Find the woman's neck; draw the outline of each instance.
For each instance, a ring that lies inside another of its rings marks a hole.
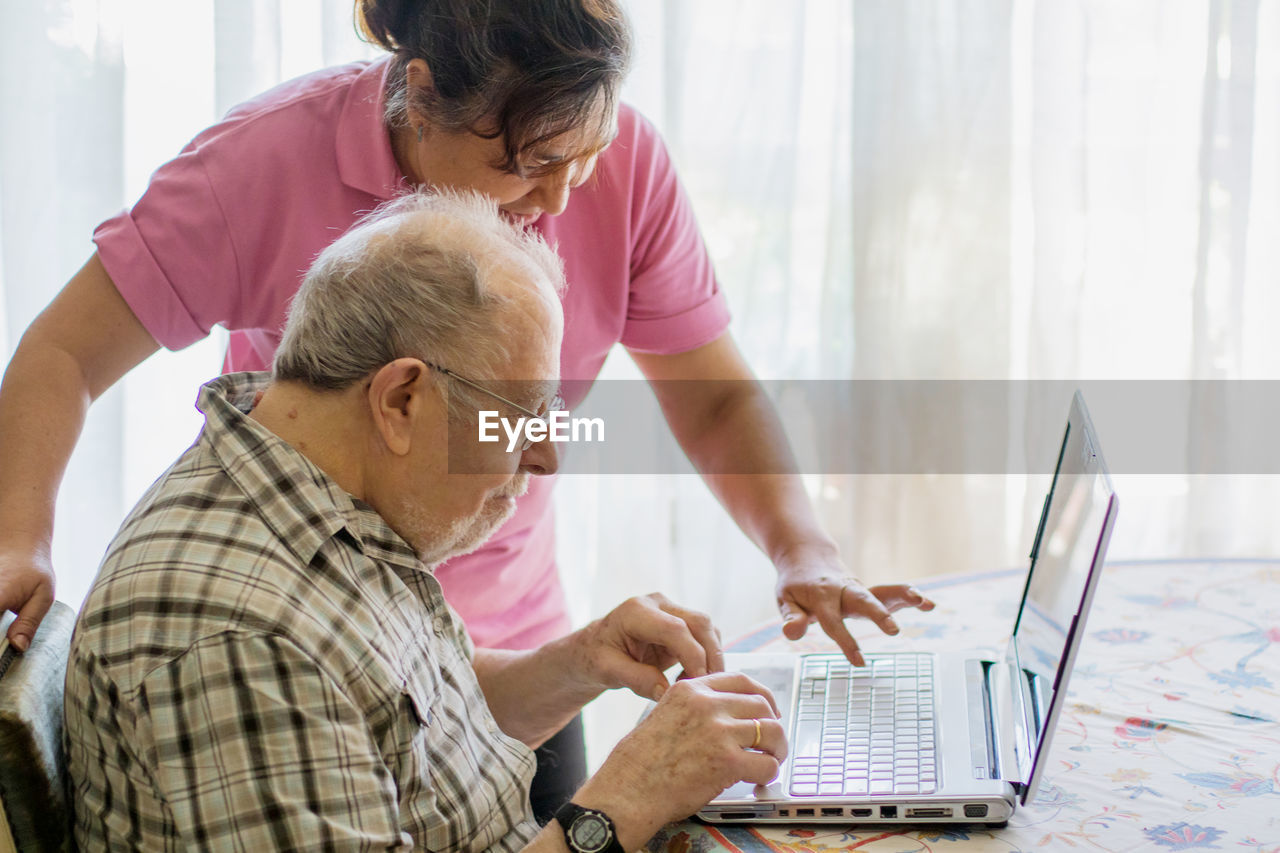
[[[421,186],[425,181],[417,167],[416,142],[417,130],[410,124],[389,129],[389,137],[394,159],[404,179],[414,186]]]

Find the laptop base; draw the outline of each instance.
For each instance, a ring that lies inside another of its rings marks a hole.
[[[821,823],[912,824],[945,823],[979,824],[994,827],[1006,824],[1013,811],[1012,803],[1000,798],[993,800],[932,800],[916,803],[866,801],[839,805],[828,802],[807,806],[793,801],[773,807],[760,802],[748,807],[706,808],[696,816],[708,824],[730,823],[811,824]]]

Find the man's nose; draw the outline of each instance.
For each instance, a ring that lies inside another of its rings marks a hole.
[[[548,438],[532,443],[528,450],[523,451],[520,462],[520,468],[536,476],[544,476],[554,474],[558,469],[558,452],[557,443]]]

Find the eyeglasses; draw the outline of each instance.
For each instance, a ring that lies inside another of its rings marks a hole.
[[[428,367],[452,379],[460,382],[479,392],[499,401],[532,420],[547,423],[547,428],[543,434],[549,434],[550,426],[547,419],[550,412],[563,410],[566,406],[565,402],[558,391],[554,396],[547,408],[546,412],[542,414],[536,413],[488,389],[476,382],[462,376],[451,370],[429,362],[424,362]],[[526,429],[526,436],[520,448],[521,452],[529,450],[534,442]]]

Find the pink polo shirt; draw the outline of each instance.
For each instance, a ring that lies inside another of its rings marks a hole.
[[[217,323],[232,331],[225,370],[268,370],[291,299],[315,256],[366,212],[405,188],[382,122],[384,60],[326,69],[285,83],[231,110],[223,121],[200,133],[175,159],[159,168],[134,208],[105,221],[94,233],[98,254],[126,302],[160,344],[176,351],[204,337]],[[613,343],[652,353],[681,353],[712,341],[726,329],[730,317],[688,202],[657,131],[631,108],[621,108],[618,139],[600,156],[595,179],[572,193],[565,213],[535,223],[564,260],[568,282],[561,367],[564,379],[594,379]],[[551,489],[555,477],[535,478],[512,519],[479,551],[438,567],[436,575],[479,646],[529,649],[568,631],[569,621],[555,563]]]

